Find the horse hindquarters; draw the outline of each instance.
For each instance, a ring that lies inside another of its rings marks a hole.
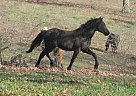
[[[62,68],[62,49],[61,49],[57,47],[53,50],[54,59],[56,66],[60,67],[59,66],[60,64]],[[41,44],[41,49],[44,50],[45,46],[45,44],[44,39]]]
[[[54,48],[47,46],[46,46],[42,52],[41,52],[37,62],[35,66],[35,67],[39,67],[40,62],[45,55],[47,56],[50,61],[50,66],[54,66],[54,62],[52,58],[50,57],[49,53],[51,52],[56,48]]]

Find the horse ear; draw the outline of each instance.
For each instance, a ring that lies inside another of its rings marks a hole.
[[[100,17],[101,21],[103,20],[103,17]]]
[[[103,20],[103,17],[100,16],[99,19],[102,20]]]

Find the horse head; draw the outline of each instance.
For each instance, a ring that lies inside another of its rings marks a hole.
[[[99,21],[98,25],[97,30],[98,31],[102,33],[106,36],[110,34],[109,30],[108,29],[103,21],[103,19],[104,18],[101,17],[97,18]]]
[[[81,25],[79,29],[85,30],[83,31],[85,32],[89,33],[87,32],[91,32],[94,33],[92,32],[98,31],[102,33],[107,36],[107,35],[111,34],[110,33],[108,29],[103,21],[103,18],[102,17],[98,17],[100,18],[91,19],[86,22],[86,23]],[[95,31],[90,31],[94,29]]]

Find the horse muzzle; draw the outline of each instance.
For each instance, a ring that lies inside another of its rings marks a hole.
[[[111,33],[108,31],[105,33],[103,34],[106,36],[107,36]]]

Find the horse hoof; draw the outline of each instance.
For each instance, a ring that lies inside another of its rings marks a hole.
[[[93,72],[99,72],[99,70],[98,69],[94,69]]]
[[[39,66],[37,65],[34,66],[37,68],[39,68]]]
[[[26,53],[29,53],[29,51],[26,51]]]
[[[67,70],[71,70],[70,66],[69,68],[68,66]]]
[[[26,51],[26,53],[30,53],[32,51],[27,50],[29,51]]]
[[[56,64],[52,63],[50,63],[50,67],[58,67]]]
[[[96,71],[98,69],[98,65],[95,65],[94,68]]]

